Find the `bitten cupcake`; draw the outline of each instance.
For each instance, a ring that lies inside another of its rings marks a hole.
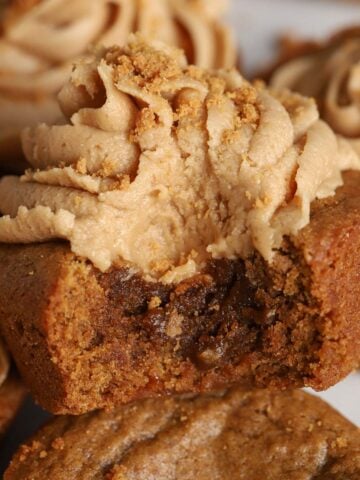
[[[0,342],[0,387],[5,381],[7,377],[9,370],[9,366],[10,364],[8,356],[6,351],[3,345],[1,339]]]
[[[336,132],[349,139],[356,150],[360,155],[360,28],[355,28],[338,33],[323,43],[285,42],[280,62],[272,73],[270,83],[275,88],[288,88],[305,95],[314,97],[317,101],[322,116]]]
[[[0,329],[18,366],[38,401],[52,413],[80,413],[141,398],[183,392],[203,392],[238,383],[255,386],[296,387],[306,385],[323,390],[350,373],[360,358],[360,329],[358,309],[360,258],[360,159],[346,140],[340,138],[321,120],[314,100],[287,91],[277,94],[245,80],[236,70],[206,69],[188,64],[182,51],[157,41],[147,42],[133,35],[126,46],[99,50],[92,56],[78,62],[58,98],[67,121],[62,125],[41,125],[23,130],[23,148],[31,167],[23,176],[7,176],[0,179],[0,276]]]
[[[138,30],[143,34],[183,48],[191,62],[203,67],[233,67],[236,58],[235,49],[229,32],[218,20],[226,5],[226,1],[182,0],[30,0],[24,1],[16,0],[9,3],[1,15],[0,47],[0,171],[23,171],[25,161],[19,144],[19,132],[22,128],[44,122],[52,124],[65,121],[56,101],[56,95],[68,77],[74,60],[92,45],[97,44],[108,46],[114,43],[123,45],[131,31]]]

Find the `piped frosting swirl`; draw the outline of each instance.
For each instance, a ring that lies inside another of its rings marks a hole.
[[[247,258],[256,248],[270,263],[285,234],[294,235],[309,222],[310,205],[313,200],[331,195],[342,183],[341,170],[360,167],[359,158],[346,141],[338,138],[320,118],[314,101],[289,92],[272,92],[249,83],[236,71],[211,71],[188,65],[182,51],[157,43],[146,43],[134,36],[126,47],[106,49],[78,63],[59,97],[62,109],[68,120],[67,125],[55,126],[42,125],[24,130],[23,139],[24,152],[33,168],[22,177],[5,177],[0,182],[0,209],[5,216],[0,219],[0,241],[27,243],[59,238],[68,239],[75,254],[89,259],[103,272],[113,266],[124,265],[152,280],[176,282],[198,273],[211,258]]]
[[[314,97],[319,105],[321,116],[338,133],[349,139],[360,156],[360,29],[353,29],[335,36],[323,45],[312,46],[309,52],[296,56],[281,64],[275,71],[271,79],[271,85],[277,88],[288,88],[304,95]]]
[[[19,129],[42,122],[53,123],[64,120],[55,97],[69,76],[73,62],[91,46],[97,44],[108,46],[115,44],[124,44],[131,32],[137,30],[149,38],[154,38],[185,49],[190,61],[203,67],[232,67],[236,60],[235,48],[228,30],[218,21],[226,6],[226,0],[26,0],[13,0],[5,11],[0,32],[0,142],[18,135]],[[7,155],[6,149],[1,155]]]

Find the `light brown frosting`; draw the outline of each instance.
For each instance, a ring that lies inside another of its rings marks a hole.
[[[53,123],[64,120],[56,100],[56,95],[69,76],[74,60],[86,51],[91,44],[101,44],[106,46],[125,43],[128,36],[135,28],[145,35],[185,48],[191,61],[203,67],[232,67],[236,60],[235,49],[229,32],[217,21],[226,6],[226,0],[41,0],[14,1],[6,11],[0,41],[0,143],[16,136],[23,127],[35,125],[40,122]]]
[[[210,258],[244,258],[256,249],[270,262],[284,235],[295,234],[309,222],[310,204],[314,199],[329,196],[342,184],[341,170],[360,167],[360,160],[347,142],[338,138],[319,117],[314,101],[289,92],[275,93],[251,85],[236,71],[209,71],[188,65],[181,51],[157,43],[147,44],[134,36],[127,47],[100,51],[96,57],[78,63],[58,99],[69,122],[62,126],[41,126],[24,130],[23,145],[26,156],[33,169],[21,177],[4,177],[0,183],[0,209],[6,216],[0,219],[0,241],[28,243],[60,238],[69,240],[74,253],[89,259],[103,272],[122,261],[149,279],[176,282],[197,273]]]
[[[317,100],[322,116],[336,132],[348,138],[360,155],[360,30],[356,29],[335,37],[324,46],[320,46],[313,52],[293,58],[276,69],[271,80],[271,85],[277,88],[288,88],[304,95],[311,96]]]

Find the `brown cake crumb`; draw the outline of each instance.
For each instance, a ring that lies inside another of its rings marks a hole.
[[[64,438],[59,437],[57,438],[55,438],[51,445],[52,448],[56,450],[63,450],[65,447],[65,443],[63,439]]]

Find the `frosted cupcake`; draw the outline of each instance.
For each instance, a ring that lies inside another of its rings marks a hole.
[[[210,391],[236,383],[257,386],[328,388],[349,373],[360,360],[360,327],[358,310],[360,258],[360,160],[346,140],[340,139],[320,117],[314,100],[288,91],[276,94],[259,84],[250,84],[235,70],[204,69],[188,64],[181,50],[156,41],[146,42],[138,36],[130,36],[128,46],[103,49],[77,63],[58,97],[67,122],[61,125],[41,125],[23,130],[23,149],[32,168],[23,175],[2,177],[0,184],[0,282],[1,325],[5,338],[21,372],[39,403],[54,414],[77,414],[151,396]]]

